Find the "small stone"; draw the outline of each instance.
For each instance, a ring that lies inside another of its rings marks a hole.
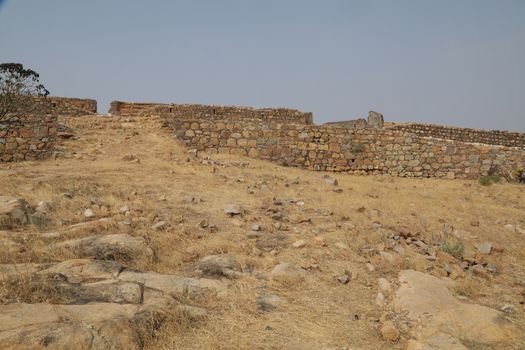
[[[71,199],[73,198],[73,194],[69,192],[66,192],[62,193],[62,196],[66,198]]]
[[[260,232],[254,231],[250,231],[248,232],[247,233],[247,237],[250,238],[259,238],[263,236],[264,235]]]
[[[96,216],[94,212],[90,209],[89,208],[85,210],[83,214],[85,218],[92,218]]]
[[[314,237],[314,243],[319,246],[325,246],[326,244],[323,237],[319,236],[315,236],[317,237]]]
[[[499,253],[502,253],[504,251],[504,247],[500,244],[498,242],[494,242],[493,244],[492,242],[492,251]]]
[[[421,240],[417,240],[416,242],[415,240],[415,244],[420,248],[423,250],[427,250],[428,249],[428,245],[422,241]]]
[[[486,243],[476,243],[475,246],[481,254],[485,254],[487,255],[491,253],[492,249],[492,244],[488,242],[484,242]]]
[[[254,231],[261,231],[261,226],[258,224],[254,224],[251,226],[251,230]]]
[[[386,294],[390,294],[392,290],[392,288],[389,282],[384,278],[379,278],[378,281],[379,290],[383,293]]]
[[[307,243],[303,240],[299,240],[295,242],[291,245],[295,248],[301,248],[305,246],[306,244]]]
[[[348,245],[344,244],[346,243],[341,242],[337,242],[336,244],[335,242],[335,247],[339,248],[340,249],[345,250],[349,249]]]
[[[516,311],[516,307],[515,309],[514,305],[508,304],[509,305],[504,305],[504,306],[500,308],[500,311],[510,314],[515,313]]]
[[[470,269],[473,273],[482,276],[486,276],[487,274],[487,270],[481,264],[477,264],[472,266],[471,265]]]
[[[387,321],[382,325],[381,329],[381,333],[384,339],[390,341],[394,342],[398,340],[399,336],[399,332],[392,321]]]
[[[326,175],[325,176],[324,178],[325,182],[326,182],[331,185],[337,186],[338,184],[338,180],[330,177]]]
[[[244,213],[244,210],[240,205],[236,204],[229,204],[224,211],[225,213],[226,214],[230,216],[241,215]]]
[[[403,226],[399,228],[399,236],[400,236],[406,239],[413,236],[410,229],[404,226]]]
[[[490,263],[486,265],[486,268],[489,272],[494,274],[498,272],[497,266],[495,264],[491,263]]]
[[[151,229],[156,230],[162,230],[166,228],[167,226],[167,222],[165,221],[159,221],[151,226]]]
[[[369,272],[371,272],[375,271],[375,269],[374,265],[370,264],[372,263],[367,263],[366,266]]]
[[[342,193],[343,191],[343,189],[341,188],[336,188],[332,190],[334,193]]]
[[[344,274],[342,275],[336,277],[336,278],[339,282],[343,284],[347,284],[350,280],[350,276],[348,274]]]
[[[384,305],[385,301],[385,295],[380,292],[378,293],[377,294],[375,300],[375,304],[378,306],[382,307]]]
[[[125,214],[129,212],[129,207],[126,205],[122,206],[119,210],[119,211],[121,214]]]
[[[207,228],[209,226],[209,222],[205,219],[202,220],[198,223],[198,227],[203,228]]]

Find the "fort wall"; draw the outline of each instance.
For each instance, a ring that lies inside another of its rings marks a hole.
[[[494,170],[510,172],[516,168],[525,166],[525,150],[499,146],[477,145],[455,141],[423,137],[415,133],[390,129],[352,129],[337,127],[269,122],[233,122],[229,120],[204,121],[200,119],[184,120],[173,118],[165,118],[165,127],[169,128],[188,148],[209,153],[226,153],[264,159],[285,165],[320,171],[329,171],[355,173],[389,174],[395,176],[475,179]]]
[[[313,113],[303,112],[294,109],[280,108],[269,108],[257,109],[248,107],[226,106],[191,104],[165,104],[143,103],[131,103],[116,101],[112,101],[110,108],[109,113],[113,115],[124,116],[145,116],[151,114],[159,115],[173,119],[187,119],[191,118],[207,120],[221,120],[228,119],[233,121],[245,119],[267,121],[277,121],[302,124],[313,124]]]
[[[42,116],[34,116],[29,115],[25,116],[11,118],[8,124],[0,122],[0,163],[5,162],[44,159],[52,154],[56,140],[57,132],[57,116],[52,115]]]
[[[393,123],[388,127],[392,130],[402,131],[414,133],[420,136],[424,136],[445,139],[454,140],[464,142],[485,144],[492,145],[500,145],[510,147],[517,147],[525,149],[525,133],[491,130],[493,131],[465,128],[453,127],[429,124],[411,123]]]

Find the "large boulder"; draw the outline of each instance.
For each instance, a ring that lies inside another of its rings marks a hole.
[[[20,226],[30,224],[41,227],[48,223],[47,213],[40,211],[35,211],[35,209],[31,207],[27,201],[23,199],[4,196],[0,196],[0,229],[11,229]]]
[[[12,228],[17,226],[29,224],[30,222],[29,214],[33,212],[33,210],[27,202],[23,199],[18,199],[4,196],[0,196],[0,228]]]
[[[422,348],[441,349],[466,349],[469,343],[489,348],[498,348],[507,345],[515,344],[518,339],[523,337],[512,323],[502,312],[485,306],[464,302],[455,297],[451,290],[455,282],[447,279],[442,279],[423,273],[411,270],[400,271],[399,279],[400,287],[393,298],[393,306],[396,313],[405,315],[415,323],[422,322],[420,326],[413,334],[416,339],[413,343],[421,344]]]

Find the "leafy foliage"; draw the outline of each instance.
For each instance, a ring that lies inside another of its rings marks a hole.
[[[2,63],[0,66],[0,122],[8,122],[11,118],[19,116],[27,112],[33,103],[32,97],[46,97],[50,92],[39,82],[40,75],[31,69],[24,69],[23,65],[18,63]]]

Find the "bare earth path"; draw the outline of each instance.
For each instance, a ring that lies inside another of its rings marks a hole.
[[[45,214],[51,221],[45,226],[19,225],[0,232],[0,252],[3,276],[13,263],[46,264],[45,268],[76,258],[107,260],[122,264],[112,281],[125,290],[126,300],[115,300],[113,295],[101,301],[103,310],[123,310],[128,304],[146,310],[146,299],[167,309],[184,305],[190,311],[138,324],[144,329],[114,347],[167,349],[523,349],[525,272],[525,186],[500,184],[484,187],[473,181],[350,176],[343,174],[326,174],[282,167],[258,160],[217,155],[204,161],[191,155],[163,130],[157,120],[88,117],[62,121],[74,130],[75,137],[64,142],[55,160],[0,165],[0,196],[26,199],[34,208],[41,200],[49,204]],[[0,279],[0,307],[16,315],[27,304],[67,304],[57,296],[64,290],[62,284],[50,290],[35,285],[27,297],[28,283],[13,283],[12,277]],[[64,249],[63,242],[95,235],[129,234],[138,248],[100,256],[99,242],[69,243]],[[3,329],[0,315],[0,340],[14,348],[23,348],[25,339],[11,329]],[[76,290],[68,294],[67,312],[78,312],[80,293]],[[90,307],[94,286],[83,280],[84,307]],[[38,339],[33,348],[51,348],[68,343],[56,334],[48,347]],[[84,338],[74,333],[81,346],[93,349],[106,347]],[[140,300],[132,304],[134,283],[140,283]],[[198,283],[215,293],[190,293]],[[160,275],[192,278],[168,283]],[[137,311],[126,309],[128,319],[138,323]],[[81,321],[82,325],[91,322],[98,328],[101,317]],[[80,288],[65,269],[70,288]],[[86,222],[93,227],[77,229],[70,226]],[[456,305],[444,314],[440,305]],[[154,278],[136,271],[156,272]],[[61,323],[60,317],[42,322]],[[119,331],[107,331],[111,336],[119,336]],[[40,329],[33,338],[44,334]]]

